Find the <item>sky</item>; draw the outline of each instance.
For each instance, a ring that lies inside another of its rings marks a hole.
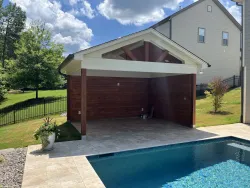
[[[157,22],[172,14],[180,9],[185,7],[198,0],[4,0],[4,6],[10,2],[15,3],[25,11],[27,16],[26,24],[27,28],[33,20],[40,20],[46,23],[47,28],[51,30],[52,34],[52,40],[57,43],[63,44],[65,48],[65,55],[93,46],[127,35],[131,33],[145,29]],[[236,19],[240,23],[240,8],[235,5],[231,0],[219,0]]]

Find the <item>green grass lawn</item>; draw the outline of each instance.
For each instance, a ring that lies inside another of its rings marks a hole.
[[[236,89],[231,90],[225,94],[223,104],[221,109],[222,113],[217,114],[213,114],[209,112],[212,110],[212,105],[209,99],[203,97],[197,98],[196,105],[196,127],[208,126],[219,125],[227,124],[236,123],[240,122],[241,104],[241,92],[240,88],[236,88]]]
[[[1,125],[10,124],[16,122],[20,122],[26,120],[41,117],[45,114],[45,115],[50,114],[57,114],[61,112],[66,112],[67,107],[66,98],[65,99],[66,94],[66,90],[48,90],[46,91],[39,91],[39,100],[34,99],[35,97],[35,93],[34,91],[30,91],[22,93],[11,93],[7,94],[6,98],[0,105],[0,127]],[[43,98],[45,98],[45,102],[44,100]],[[60,98],[63,97],[65,98]]]
[[[43,119],[34,119],[36,120],[32,120],[16,124],[4,126],[0,127],[0,149],[25,147],[29,145],[38,144],[41,142],[36,140],[35,140],[33,136],[34,131],[43,123]],[[52,116],[53,120],[55,120],[60,130],[60,135],[56,142],[58,142],[62,141],[79,140],[81,139],[81,135],[71,124],[66,122],[66,117],[61,117],[58,115],[56,116]]]
[[[197,98],[196,105],[196,127],[210,126],[217,125],[236,123],[240,122],[240,113],[241,103],[240,98],[241,92],[240,87],[232,90],[225,94],[222,109],[220,110],[224,113],[216,114],[209,113],[212,109],[212,105],[209,99],[202,97]],[[0,149],[9,148],[25,147],[26,146],[39,143],[39,141],[37,141],[33,138],[33,134],[36,129],[42,124],[42,119],[35,119],[11,125],[8,125],[0,127]],[[70,123],[66,123],[66,117],[55,116],[55,120],[56,120],[61,130],[61,135],[58,141],[63,141],[79,139],[81,138],[80,134],[77,131]],[[1,105],[14,104],[16,100],[16,102],[20,102],[34,97],[34,92],[28,92],[24,94],[8,94],[8,100]],[[40,97],[59,96],[66,96],[66,92],[67,91],[63,90],[55,91],[40,91]],[[32,107],[23,110],[29,114],[31,109]],[[42,103],[38,110],[43,111],[44,109]],[[50,108],[49,104],[46,108]],[[12,116],[11,112],[9,115]],[[59,108],[59,106],[56,107]],[[1,122],[1,116],[0,119]]]
[[[35,91],[26,91],[23,93],[9,93],[6,95],[6,99],[0,103],[0,109],[11,105],[25,101],[29,99],[35,98],[36,94],[35,95]],[[38,92],[38,94],[39,98],[50,97],[65,97],[66,95],[66,91],[65,89],[63,90],[42,90]]]

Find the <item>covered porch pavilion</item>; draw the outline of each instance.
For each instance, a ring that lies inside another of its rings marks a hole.
[[[209,64],[173,41],[167,38],[153,29],[148,29],[116,40],[69,55],[59,67],[60,71],[67,74],[68,82],[67,94],[68,102],[67,119],[72,122],[77,122],[78,128],[82,135],[110,137],[113,134],[124,135],[132,133],[139,133],[148,134],[153,131],[166,132],[177,130],[187,127],[191,128],[195,126],[196,75],[198,73],[209,66]],[[146,120],[138,119],[142,114],[147,114],[153,118]]]

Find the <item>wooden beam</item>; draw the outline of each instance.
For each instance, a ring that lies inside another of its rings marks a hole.
[[[67,121],[70,121],[71,119],[70,110],[71,106],[70,102],[71,98],[70,100],[71,85],[72,87],[71,82],[71,78],[70,80],[71,76],[67,75]]]
[[[145,61],[149,61],[149,42],[146,42],[145,40],[144,44],[145,54]]]
[[[123,47],[122,49],[125,53],[127,56],[131,58],[131,60],[135,60],[136,61],[137,60],[133,53],[127,48],[129,47]]]
[[[156,61],[156,62],[160,62],[164,60],[164,58],[168,55],[168,51],[164,50],[166,51],[162,52],[162,53],[158,58]]]
[[[86,121],[87,113],[86,115],[87,111],[87,80],[86,69],[81,69],[81,133],[82,135],[86,135],[86,131],[87,119]]]

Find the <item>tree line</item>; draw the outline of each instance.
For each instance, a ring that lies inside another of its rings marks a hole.
[[[38,90],[41,88],[49,89],[60,88],[65,84],[65,80],[59,73],[57,69],[58,65],[63,61],[63,55],[64,49],[63,45],[54,43],[51,36],[51,31],[46,28],[46,24],[39,20],[33,20],[27,27],[26,22],[26,13],[14,3],[10,3],[3,7],[3,0],[0,0],[0,57],[1,61],[0,70],[0,101],[4,99],[6,92],[13,89],[22,89],[27,88],[36,90],[36,98],[38,98]]]

